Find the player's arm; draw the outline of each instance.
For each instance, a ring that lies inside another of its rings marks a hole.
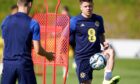
[[[105,41],[105,36],[106,35],[102,34],[100,36],[100,41],[103,46]]]
[[[102,34],[100,36],[100,41],[104,48],[105,49],[107,49],[109,47],[109,43],[105,41],[105,36],[106,35]]]
[[[50,61],[54,60],[54,56],[52,55],[55,53],[49,52],[48,52],[42,48],[40,41],[36,40],[33,40],[33,44],[35,52],[39,55],[44,56]]]
[[[7,33],[3,33],[5,32],[3,31],[6,26],[7,24],[8,26],[8,18],[9,20],[10,16],[8,16],[2,21],[1,25],[2,35],[2,39],[6,34]]]
[[[70,45],[74,47],[75,47],[75,35],[76,25],[77,19],[74,17],[73,16],[70,20]]]
[[[100,41],[104,48],[104,49],[108,49],[109,48],[109,44],[105,39],[105,37],[104,32],[105,34],[104,25],[103,19],[100,15],[98,18],[99,18],[100,26],[99,32],[100,34]]]
[[[42,56],[44,56],[50,61],[54,60],[54,57],[52,52],[48,52],[42,48],[40,41],[40,27],[38,23],[34,20],[33,21],[32,19],[31,26],[33,33],[32,39],[33,43],[32,41],[33,45],[34,48],[36,53]]]

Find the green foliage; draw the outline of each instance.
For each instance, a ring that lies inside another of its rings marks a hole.
[[[17,0],[0,0],[0,22],[1,22],[3,18],[4,20],[4,16],[5,18],[8,13],[9,15],[10,9],[10,8],[13,4],[17,4],[14,2]]]
[[[140,4],[140,0],[94,0],[94,4],[95,4],[94,8],[94,12],[98,14],[103,16],[104,20],[104,22],[106,33],[107,38],[126,38],[139,39],[140,37],[140,33],[139,35],[140,29],[140,23],[139,25],[140,19],[140,10],[139,12]],[[70,10],[70,14],[73,16],[78,15],[80,12],[79,4],[79,0],[61,0],[61,6],[65,5],[68,6]],[[9,14],[10,10],[9,9],[12,4],[16,4],[15,3],[16,0],[0,0],[0,23],[4,17],[8,14]],[[46,10],[42,8],[44,8],[47,6],[43,5],[43,3],[44,0],[34,0],[34,9],[37,8],[42,12],[43,11],[45,12]],[[49,12],[54,12],[57,1],[58,0],[47,0],[49,5]],[[36,12],[34,11],[36,10],[32,10],[32,13]],[[61,9],[59,7],[59,14]]]

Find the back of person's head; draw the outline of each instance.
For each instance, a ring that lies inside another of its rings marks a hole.
[[[18,0],[17,4],[21,6],[28,6],[28,4],[33,2],[33,0]]]
[[[62,10],[64,10],[68,12],[69,12],[69,8],[67,6],[63,6]]]
[[[81,2],[79,3],[88,2],[93,3],[93,0],[78,0]]]
[[[67,6],[63,6],[61,10],[61,14],[68,15],[69,15],[69,8]]]

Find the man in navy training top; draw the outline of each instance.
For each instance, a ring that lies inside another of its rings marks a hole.
[[[100,44],[102,44],[104,49],[102,53],[106,56],[107,60],[107,64],[105,68],[105,70],[103,84],[115,84],[119,81],[120,77],[121,76],[116,76],[112,77],[112,72],[114,65],[114,50],[109,47],[109,43],[105,41],[105,37],[104,34],[105,32],[103,22],[103,18],[99,15],[92,13],[93,9],[93,1],[91,0],[80,0],[80,4],[81,14],[75,17],[72,17],[70,21],[70,32],[72,36],[74,36],[75,39],[71,39],[71,42],[75,42],[76,43],[75,50],[75,59],[77,67],[76,69],[77,77],[78,75],[79,84],[91,84],[92,80],[92,74],[93,70],[90,66],[89,62],[89,58],[96,53],[101,52],[101,48]]]
[[[50,61],[54,60],[54,57],[52,52],[47,52],[41,47],[40,40],[40,28],[38,22],[28,16],[30,9],[31,9],[33,0],[18,0],[17,3],[18,8],[18,12],[16,14],[7,16],[4,20],[1,26],[2,30],[2,36],[4,40],[4,51],[3,55],[4,55],[3,61],[4,65],[2,75],[1,84],[16,84],[16,79],[18,80],[18,84],[36,84],[36,80],[35,76],[31,54],[32,44],[37,54],[41,55],[45,57]]]

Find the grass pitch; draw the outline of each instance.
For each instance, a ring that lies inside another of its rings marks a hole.
[[[121,80],[120,80],[119,84],[139,84],[140,82],[140,59],[116,59],[116,62],[114,70],[113,75],[119,75],[121,76]],[[73,59],[70,59],[69,62],[69,74],[67,79],[67,83],[65,84],[78,84],[78,81],[75,71],[76,70],[72,68],[72,65]],[[103,79],[103,75],[104,71],[102,70],[98,71],[94,71],[93,74],[93,79],[92,84],[101,84]],[[62,84],[63,82],[62,83],[63,75],[63,71],[62,73],[63,69],[61,67],[57,67],[57,75],[56,80],[57,78],[56,84]],[[47,77],[46,82],[47,80],[47,84],[52,84],[52,67],[48,67],[47,70],[47,75],[46,75]],[[42,81],[41,75],[39,76],[40,75],[35,76],[37,77],[38,84],[42,84],[41,79]]]
[[[119,75],[121,76],[121,80],[120,80],[119,84],[140,84],[140,59],[116,59],[116,62],[114,70],[113,75]],[[78,80],[75,72],[75,69],[72,68],[72,65],[73,59],[70,59],[69,62],[69,74],[67,79],[67,83],[65,84],[78,84]],[[102,84],[103,76],[104,71],[102,70],[98,71],[94,71],[93,74],[93,79],[92,84]],[[62,79],[63,81],[63,74],[62,70],[63,71],[62,67],[57,67],[57,75],[56,80],[57,78],[56,84],[63,84]],[[47,67],[47,71],[46,76],[47,76],[46,81],[47,83],[45,84],[53,84],[52,81],[53,80],[52,77],[52,71],[53,73],[52,67],[48,66],[50,67]],[[42,76],[40,75],[36,75],[37,81],[38,84],[43,84],[42,81]],[[40,69],[42,68],[40,67],[39,67]]]

